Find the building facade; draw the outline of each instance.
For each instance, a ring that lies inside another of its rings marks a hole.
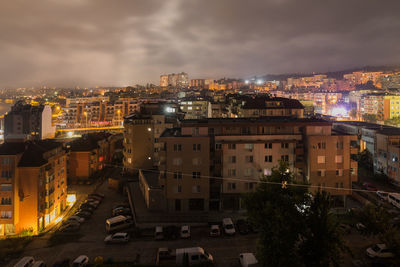
[[[55,128],[52,124],[52,114],[51,107],[48,105],[33,106],[22,102],[17,102],[11,109],[9,113],[5,115],[4,122],[4,136],[5,140],[29,140],[27,139],[41,140],[49,138],[53,138],[55,135]]]
[[[67,158],[66,153],[61,143],[48,140],[39,141],[20,143],[5,143],[0,146],[0,167],[1,171],[0,184],[0,196],[1,200],[0,205],[0,235],[8,235],[20,233],[25,230],[37,233],[55,221],[66,207],[67,187]]]
[[[261,177],[271,174],[272,168],[278,165],[280,161],[287,162],[290,170],[298,180],[309,183],[314,186],[328,191],[340,201],[344,201],[346,196],[351,194],[351,183],[357,180],[357,162],[351,160],[350,155],[358,153],[357,136],[332,131],[332,124],[327,121],[315,119],[305,119],[289,117],[269,117],[262,118],[183,120],[179,128],[167,129],[159,139],[166,144],[161,154],[160,173],[160,183],[163,188],[169,211],[224,210],[235,210],[243,208],[241,202],[242,195],[255,189]],[[190,203],[191,199],[201,199],[198,206]],[[199,209],[192,209],[195,205]]]

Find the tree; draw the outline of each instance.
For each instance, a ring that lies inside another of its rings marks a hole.
[[[368,235],[372,235],[383,234],[390,226],[390,216],[386,209],[382,207],[377,207],[372,204],[368,204],[359,212],[355,214],[357,218],[365,227],[364,234]]]
[[[349,111],[349,116],[353,119],[357,119],[357,110],[354,108]]]
[[[309,198],[306,187],[281,186],[286,183],[295,183],[293,175],[290,171],[286,162],[280,162],[279,166],[272,169],[272,174],[262,179],[256,191],[245,196],[244,203],[247,210],[250,221],[260,228],[260,238],[258,246],[257,257],[260,262],[263,266],[297,266],[301,265],[299,256],[297,250],[299,239],[304,228],[303,216],[300,207],[307,203]]]
[[[339,266],[339,261],[341,257],[341,253],[349,250],[346,246],[342,237],[342,233],[339,227],[339,224],[335,215],[329,211],[332,206],[332,202],[329,194],[324,191],[318,191],[314,196],[311,202],[310,208],[305,213],[305,223],[307,227],[302,237],[303,241],[300,246],[300,254],[305,265],[309,267],[324,266],[330,266],[331,262],[335,266]]]

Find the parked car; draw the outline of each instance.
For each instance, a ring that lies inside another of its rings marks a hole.
[[[94,200],[101,202],[103,199],[102,197],[94,195],[88,195],[87,199]]]
[[[390,258],[394,257],[394,254],[387,248],[386,244],[377,244],[373,246],[366,249],[366,254],[371,258]]]
[[[88,211],[82,210],[80,210],[75,213],[76,216],[81,217],[85,219],[89,219],[91,217],[92,213]]]
[[[377,191],[376,193],[378,197],[382,200],[383,200],[387,201],[388,199],[388,193],[381,191]]]
[[[84,202],[84,204],[88,204],[94,206],[92,207],[97,208],[99,206],[100,202],[96,200],[92,200],[88,199]]]
[[[95,207],[87,203],[84,203],[80,205],[79,208],[81,210],[87,210],[93,213],[95,209]]]
[[[366,227],[365,225],[361,223],[358,223],[355,225],[357,230],[362,231],[363,231],[367,228]]]
[[[241,219],[236,222],[237,229],[239,233],[244,235],[249,233],[250,231],[249,225],[248,224],[245,220]]]
[[[129,240],[129,234],[124,232],[120,232],[112,235],[109,235],[105,237],[104,241],[106,244],[115,243],[127,243]]]
[[[190,238],[191,234],[190,236],[190,226],[186,225],[185,225],[181,227],[180,233],[180,237],[183,238]]]
[[[96,196],[101,198],[104,199],[105,195],[100,193],[94,193],[87,195],[90,196]]]
[[[371,191],[378,191],[377,187],[372,184],[373,183],[368,182],[364,182],[363,185],[364,189]]]
[[[85,202],[81,204],[80,207],[81,209],[85,208],[86,209],[90,209],[94,211],[96,208],[95,204],[89,202]]]
[[[155,232],[154,236],[155,240],[162,240],[164,239],[164,235],[163,228],[162,226],[156,226],[155,228]]]
[[[83,223],[85,220],[85,218],[77,216],[78,215],[74,215],[70,216],[67,220],[68,221],[75,221],[79,223]]]
[[[234,235],[236,231],[235,232],[235,228],[231,218],[224,218],[222,222],[223,227],[224,231],[225,234],[230,235]]]
[[[60,227],[59,230],[61,232],[74,232],[79,230],[80,226],[80,224],[78,223],[74,223],[70,222],[70,223],[65,224]]]
[[[130,215],[132,214],[130,208],[120,207],[116,207],[118,208],[113,209],[112,214],[113,216],[124,215]]]
[[[220,236],[220,229],[219,225],[211,225],[210,230],[210,236],[214,237],[219,236]]]
[[[35,261],[33,257],[31,256],[26,256],[24,257],[17,262],[14,266],[15,267],[27,267],[31,266],[34,262]]]
[[[73,267],[80,267],[87,266],[89,263],[89,258],[85,255],[81,255],[79,256],[73,261],[72,266]]]
[[[242,253],[239,255],[239,259],[240,265],[242,267],[256,267],[260,266],[254,254],[252,253]]]

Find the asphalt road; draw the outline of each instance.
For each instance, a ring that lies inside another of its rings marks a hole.
[[[47,266],[51,266],[56,262],[67,258],[71,260],[82,254],[89,256],[91,263],[98,256],[102,256],[104,260],[111,258],[115,261],[133,261],[139,257],[139,263],[149,264],[155,262],[157,249],[160,247],[178,248],[200,246],[213,255],[216,262],[216,266],[238,266],[238,257],[239,253],[248,252],[255,252],[256,246],[256,237],[254,234],[250,235],[238,235],[231,237],[224,236],[213,238],[208,236],[209,227],[192,227],[192,236],[189,240],[155,241],[150,235],[131,240],[128,244],[120,245],[118,244],[106,245],[103,240],[106,235],[105,228],[105,220],[111,216],[112,207],[117,204],[124,202],[127,198],[107,188],[107,183],[104,183],[98,190],[98,192],[105,194],[105,198],[89,220],[82,224],[79,232],[84,236],[77,241],[48,247],[46,242],[37,242],[27,247],[23,256],[32,256],[37,260],[42,260],[46,262]],[[9,262],[9,266],[13,266],[18,259]]]

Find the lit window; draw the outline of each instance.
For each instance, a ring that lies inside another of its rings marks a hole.
[[[325,156],[318,156],[317,161],[319,164],[325,163]]]
[[[343,163],[343,156],[341,155],[336,155],[335,158],[335,163]]]

